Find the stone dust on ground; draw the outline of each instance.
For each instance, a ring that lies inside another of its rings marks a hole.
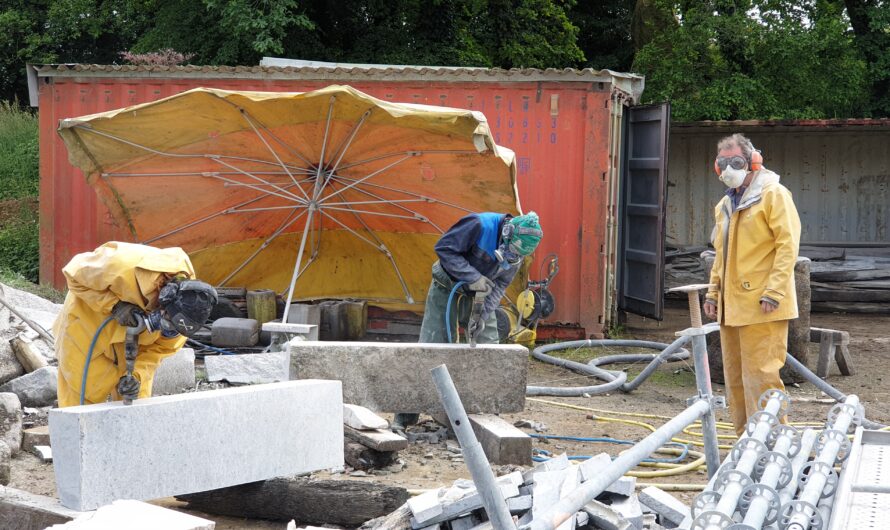
[[[663,365],[648,381],[631,394],[616,393],[600,396],[572,398],[550,397],[528,398],[524,412],[502,415],[508,421],[529,420],[542,423],[548,428],[543,434],[591,438],[604,437],[635,441],[650,433],[644,426],[596,419],[622,418],[640,421],[658,427],[665,419],[634,418],[620,415],[626,413],[672,417],[684,409],[686,400],[696,392],[691,360]],[[840,376],[835,365],[827,380],[843,392],[858,394],[864,403],[867,418],[883,423],[890,423],[890,386],[883,380],[890,377],[890,316],[813,313],[811,317],[811,326],[849,331],[851,343],[849,347],[857,373],[848,377]],[[348,473],[332,474],[326,472],[315,474],[320,478],[372,481],[418,490],[447,486],[459,478],[470,478],[462,458],[447,449],[446,443],[432,444],[416,442],[400,453],[403,468],[397,472],[381,471],[365,476],[352,476]],[[21,453],[13,459],[11,486],[38,494],[55,496],[54,478],[51,464],[43,464],[33,455]],[[668,307],[663,322],[631,316],[625,326],[624,337],[670,343],[675,331],[689,326],[686,310]],[[825,396],[809,382],[787,387],[793,403],[789,419],[793,422],[823,422],[832,404],[825,402]],[[597,384],[596,380],[532,360],[530,366],[528,384],[544,386],[584,386]],[[615,455],[629,446],[609,444],[554,440],[536,440],[535,447],[556,454],[564,452],[571,456],[590,455],[605,452]],[[204,514],[184,510],[180,502],[170,498],[152,502],[160,505],[184,511],[216,521],[218,530],[264,529],[285,529],[286,522],[248,520]],[[640,478],[638,482],[659,483],[704,484],[707,477],[702,470],[672,477]],[[616,349],[603,348],[596,350],[564,353],[578,360],[622,352]],[[594,412],[561,407],[542,401],[548,401],[613,412]],[[676,492],[675,496],[687,503],[692,502],[695,492]],[[809,366],[815,365],[819,345],[811,345]],[[635,366],[626,366],[630,379],[643,368],[643,363]],[[429,417],[416,430],[435,429]],[[725,410],[718,413],[718,421],[730,421]],[[716,395],[724,395],[722,385],[714,385]],[[684,434],[684,439],[699,440],[694,435]],[[508,472],[511,466],[504,466],[495,471]]]

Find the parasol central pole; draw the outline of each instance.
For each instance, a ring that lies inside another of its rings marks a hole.
[[[300,245],[295,266],[289,288],[287,296],[285,300],[285,308],[281,323],[288,323],[288,316],[296,281],[299,275],[303,255],[308,235],[312,225],[312,221],[317,209],[316,202],[311,201],[308,210],[308,215],[305,222],[305,226]]]

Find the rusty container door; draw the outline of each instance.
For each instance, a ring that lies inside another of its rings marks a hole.
[[[627,110],[627,122],[624,168],[621,184],[620,217],[621,242],[618,265],[618,309],[661,320],[663,315],[665,218],[666,214],[667,190],[668,134],[670,123],[670,109],[668,103],[658,105],[633,107]]]

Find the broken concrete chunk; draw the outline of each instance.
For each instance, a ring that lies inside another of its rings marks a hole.
[[[610,506],[613,510],[620,514],[624,519],[631,523],[632,527],[638,530],[642,530],[643,516],[642,507],[637,496],[624,497],[608,494],[609,500],[611,501]]]
[[[9,343],[4,340],[0,339],[0,385],[26,374],[25,370],[18,359]]]
[[[507,506],[509,511],[514,514],[523,512],[532,509],[532,495],[524,495],[522,496],[514,497],[507,500]]]
[[[0,440],[0,485],[5,486],[9,484],[11,477],[11,464],[12,452],[8,445],[4,442]]]
[[[685,519],[691,515],[690,509],[684,503],[677,499],[672,495],[654,486],[650,486],[642,490],[639,495],[640,502],[657,513],[664,519],[676,525],[680,525]]]
[[[590,523],[603,530],[634,530],[634,526],[609,506],[593,499],[583,506],[583,511],[589,515],[590,519]]]
[[[629,477],[623,476],[604,490],[605,493],[610,493],[626,497],[633,495],[636,488],[636,477]]]
[[[51,526],[46,530],[108,530],[118,528],[132,530],[155,530],[163,528],[165,530],[214,530],[215,522],[177,511],[133,500],[119,500],[100,508],[94,512],[82,515],[70,522]]]
[[[43,530],[49,526],[70,521],[84,513],[68,509],[62,506],[57,499],[34,494],[6,486],[0,495],[0,528],[5,529],[28,530]]]
[[[349,404],[344,404],[344,424],[355,429],[361,430],[385,429],[389,428],[389,422],[374,413],[368,409],[359,405]]]
[[[414,518],[417,522],[422,524],[442,514],[443,508],[439,498],[444,494],[444,488],[438,488],[440,489],[430,490],[409,499],[408,504]]]
[[[523,477],[525,484],[531,484],[535,482],[534,478],[537,473],[560,470],[568,468],[571,464],[566,454],[564,453],[552,458],[538,464],[531,469],[524,472]]]
[[[49,446],[37,445],[33,447],[36,454],[40,459],[44,463],[51,463],[53,460],[51,447]]]
[[[57,386],[58,372],[55,366],[48,366],[12,380],[0,386],[0,392],[11,392],[18,395],[23,407],[39,407],[50,406],[55,402],[57,395]]]
[[[286,352],[270,352],[253,354],[208,356],[204,358],[207,380],[212,382],[225,380],[235,384],[257,384],[287,381],[289,377],[290,354]]]
[[[585,482],[592,479],[601,473],[603,469],[612,463],[611,457],[606,453],[600,453],[582,462],[579,466],[583,482]]]
[[[255,345],[259,342],[260,325],[257,320],[240,318],[225,317],[216,320],[211,327],[211,339],[212,345],[219,347],[246,347]]]
[[[0,441],[4,442],[12,452],[14,454],[20,450],[22,443],[22,425],[23,413],[21,403],[17,395],[13,393],[0,393]]]
[[[405,450],[408,446],[408,440],[397,434],[387,430],[383,429],[360,431],[347,426],[343,426],[344,433],[347,438],[375,450],[383,452]]]
[[[173,355],[163,359],[155,372],[152,385],[152,396],[177,394],[194,388],[196,380],[195,365],[195,354],[192,348],[182,348]]]
[[[531,457],[532,449],[532,438],[509,423],[495,415],[485,414],[472,414],[469,418],[476,436],[489,462],[496,465],[512,464],[517,465],[528,465],[532,463]]]
[[[49,426],[41,426],[23,430],[22,435],[21,451],[33,452],[35,446],[39,445],[50,446]]]
[[[339,381],[294,381],[139,399],[129,406],[114,402],[50,410],[49,421],[57,489],[64,505],[81,510],[93,509],[120,498],[151,499],[209,490],[334,467],[343,466],[343,434],[341,389]],[[128,440],[115,451],[108,451],[108,439]],[[200,459],[185,447],[203,448]]]

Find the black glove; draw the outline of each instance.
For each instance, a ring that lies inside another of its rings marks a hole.
[[[134,327],[138,325],[138,322],[135,317],[136,314],[142,313],[142,310],[137,305],[123,301],[118,301],[112,309],[112,316],[121,326],[130,327]]]
[[[134,400],[137,399],[141,385],[138,379],[131,375],[124,375],[119,380],[117,387],[117,393],[124,399]]]

